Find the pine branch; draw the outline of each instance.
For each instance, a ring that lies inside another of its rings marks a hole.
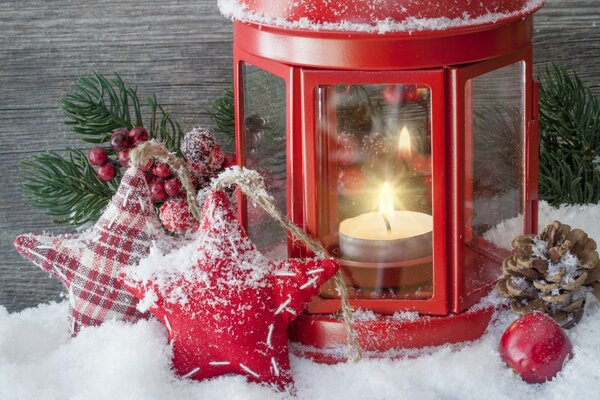
[[[108,79],[97,72],[90,76],[84,76],[74,85],[73,92],[65,95],[60,99],[60,105],[67,119],[64,124],[72,127],[74,132],[82,135],[84,141],[92,143],[104,143],[110,140],[111,131],[118,128],[125,128],[130,129],[135,126],[143,126],[139,102],[135,88],[127,88],[117,73],[113,79]],[[134,119],[131,115],[130,106],[134,109]]]
[[[42,210],[47,214],[58,218],[54,222],[64,224],[71,224],[77,226],[97,220],[116,191],[120,176],[108,183],[99,180],[94,170],[81,150],[69,148],[65,157],[55,152],[47,152],[35,156],[30,160],[23,161],[21,173],[25,182],[23,186],[26,197],[33,206]]]
[[[210,106],[211,118],[215,126],[214,135],[215,135],[215,139],[224,152],[235,153],[235,114],[234,95],[233,88],[231,87],[224,90],[223,94],[215,100],[211,102]]]
[[[540,105],[541,148],[540,161],[540,197],[553,205],[595,203],[600,201],[600,169],[600,110],[598,98],[586,87],[575,73],[571,76],[564,67],[553,65],[546,69],[540,80],[540,91],[539,95]]]
[[[164,143],[168,149],[174,152],[179,156],[181,156],[181,142],[185,134],[178,123],[171,118],[169,113],[165,111],[163,107],[157,103],[156,97],[154,94],[147,98],[146,101],[151,114],[151,121],[148,129],[150,138],[158,139]]]

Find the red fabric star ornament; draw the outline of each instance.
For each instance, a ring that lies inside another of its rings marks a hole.
[[[29,234],[18,236],[15,241],[16,250],[26,258],[61,281],[67,289],[70,308],[70,325],[74,336],[83,326],[100,325],[104,320],[113,319],[134,322],[147,316],[136,309],[137,299],[124,289],[117,275],[124,266],[137,264],[141,258],[148,254],[151,243],[162,232],[151,202],[149,189],[142,172],[133,168],[128,170],[123,177],[119,188],[101,217],[93,227],[81,234],[53,236]]]
[[[171,260],[182,260],[168,265],[160,261],[152,265],[140,264],[139,268],[125,270],[125,285],[139,298],[151,303],[150,310],[166,327],[173,349],[173,366],[180,375],[199,380],[229,373],[244,374],[250,381],[267,383],[284,388],[292,383],[288,351],[287,329],[290,322],[305,308],[324,282],[332,277],[338,267],[337,260],[303,259],[271,260],[264,257],[254,246],[232,212],[224,193],[211,191],[205,201],[199,239],[190,248],[175,250],[182,253]]]

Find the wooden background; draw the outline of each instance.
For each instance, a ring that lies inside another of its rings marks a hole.
[[[111,1],[67,0],[34,1],[24,0],[2,0],[0,7],[0,303],[10,311],[18,310],[50,300],[60,300],[61,286],[37,268],[20,258],[11,244],[17,234],[32,231],[65,232],[64,228],[52,224],[50,219],[25,204],[19,186],[18,162],[36,153],[51,149],[59,150],[68,145],[82,146],[77,137],[64,128],[57,100],[80,75],[96,70],[106,74],[116,71],[127,82],[138,85],[142,96],[155,92],[160,100],[177,118],[185,129],[209,123],[206,104],[231,83],[231,23],[219,14],[215,0],[187,0],[171,1],[129,0]],[[600,0],[549,0],[544,9],[537,14],[535,36],[535,63],[538,70],[550,61],[574,68],[596,93],[600,93]]]

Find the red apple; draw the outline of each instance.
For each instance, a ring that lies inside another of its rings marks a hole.
[[[512,323],[504,333],[500,342],[500,349],[503,360],[528,383],[542,383],[553,378],[562,368],[565,362],[572,357],[572,345],[568,337],[560,326],[550,317],[542,313],[532,313],[524,316]]]

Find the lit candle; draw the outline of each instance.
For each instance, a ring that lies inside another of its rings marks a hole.
[[[398,148],[398,152],[399,156],[402,160],[409,161],[412,157],[412,148],[411,137],[409,132],[406,126],[404,126],[401,131],[399,135]]]
[[[379,211],[365,213],[353,218],[347,219],[341,222],[339,230],[339,246],[341,258],[357,261],[368,262],[394,262],[417,259],[432,255],[432,235],[433,221],[431,215],[419,212],[394,210],[393,192],[388,183],[384,183],[380,192]]]

